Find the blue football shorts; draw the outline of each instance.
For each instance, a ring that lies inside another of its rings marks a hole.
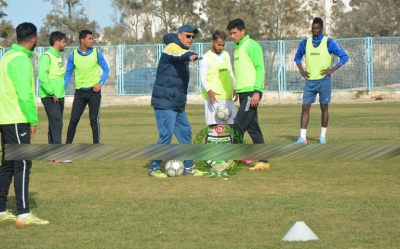
[[[306,80],[303,96],[303,104],[310,104],[315,102],[317,93],[319,94],[319,102],[322,104],[326,104],[330,103],[331,97],[331,77],[329,76],[324,77],[324,78],[316,80]]]

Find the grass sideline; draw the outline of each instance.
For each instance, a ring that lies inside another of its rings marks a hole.
[[[30,191],[30,203],[32,211],[40,217],[51,221],[49,226],[16,227],[12,222],[0,222],[0,248],[9,248],[396,248],[400,246],[399,228],[400,218],[399,214],[400,172],[399,161],[312,161],[278,160],[270,159],[271,170],[255,172],[244,169],[227,181],[202,177],[182,177],[163,179],[155,179],[147,177],[149,161],[75,161],[71,164],[55,164],[34,160],[31,176]],[[399,144],[400,137],[399,103],[373,103],[369,104],[330,104],[330,120],[327,136],[329,144]],[[144,106],[126,106],[122,107],[102,107],[101,112],[101,143],[106,144],[146,144],[155,143],[158,137],[152,108]],[[259,106],[259,119],[266,143],[271,144],[292,144],[298,137],[301,105],[283,105]],[[282,238],[296,221],[304,221],[321,240],[309,242],[281,242]],[[320,132],[320,112],[318,104],[312,106],[308,131],[308,143],[317,144]],[[204,127],[203,105],[192,105],[187,108],[194,135]],[[87,109],[78,126],[75,143],[88,143],[92,142]],[[32,143],[47,143],[47,123],[44,110],[40,108],[40,121]],[[11,186],[8,209],[16,210],[13,190]],[[64,141],[71,108],[67,108],[64,117]],[[250,137],[246,136],[246,142],[251,143]]]

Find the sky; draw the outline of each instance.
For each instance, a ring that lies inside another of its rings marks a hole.
[[[3,10],[8,15],[4,19],[11,22],[14,27],[23,22],[31,22],[37,26],[39,31],[42,26],[43,20],[47,14],[51,11],[52,5],[48,2],[41,0],[6,0],[9,6]],[[80,0],[84,8],[87,9],[88,5],[88,1],[90,1],[91,5],[91,19],[97,21],[101,28],[112,25],[111,19],[110,15],[113,13],[113,9],[111,5],[112,0],[84,0]]]
[[[36,25],[39,30],[42,26],[43,20],[47,14],[52,10],[52,6],[49,2],[45,2],[42,0],[6,0],[8,7],[3,10],[8,15],[4,19],[11,22],[14,27],[23,22],[30,22]],[[110,16],[113,12],[113,8],[111,6],[111,0],[91,0],[91,19],[97,21],[101,28],[112,25]],[[88,0],[81,0],[82,5],[86,9],[88,5]]]

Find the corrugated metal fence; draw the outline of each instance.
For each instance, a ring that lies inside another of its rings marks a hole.
[[[400,37],[382,37],[376,38],[366,37],[368,38],[336,39],[338,43],[349,55],[350,59],[342,68],[335,72],[332,78],[332,91],[371,90],[400,90]],[[141,95],[150,94],[155,77],[155,69],[164,47],[161,43],[154,45],[130,45],[96,46],[104,55],[110,67],[110,75],[107,82],[102,91],[106,95],[124,95],[128,94]],[[280,96],[283,92],[301,92],[306,80],[302,79],[293,59],[300,40],[286,41],[279,41],[260,41],[264,54],[266,76],[264,91],[275,92]],[[198,75],[198,62],[190,64],[191,75],[189,93],[200,93],[201,85]],[[211,43],[194,43],[190,49],[201,55],[210,49]],[[37,47],[35,50],[36,54],[32,58],[36,69],[38,64],[38,58],[46,51],[47,47]],[[225,50],[231,54],[231,60],[235,48],[232,42],[227,42]],[[64,63],[66,63],[68,55],[75,47],[66,47],[63,56]],[[72,95],[74,91],[73,77],[67,91],[67,95]],[[6,51],[11,48],[0,49],[0,58]],[[332,65],[336,64],[338,58],[333,55]],[[40,87],[37,79],[37,89]]]

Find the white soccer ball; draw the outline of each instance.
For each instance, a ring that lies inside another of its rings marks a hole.
[[[182,175],[184,170],[184,166],[182,162],[183,161],[175,160],[171,160],[166,163],[165,168],[166,174],[171,177],[181,176]]]
[[[216,111],[216,117],[221,120],[223,121],[227,121],[231,116],[232,115],[232,111],[230,107],[225,104],[221,104],[217,106]]]

